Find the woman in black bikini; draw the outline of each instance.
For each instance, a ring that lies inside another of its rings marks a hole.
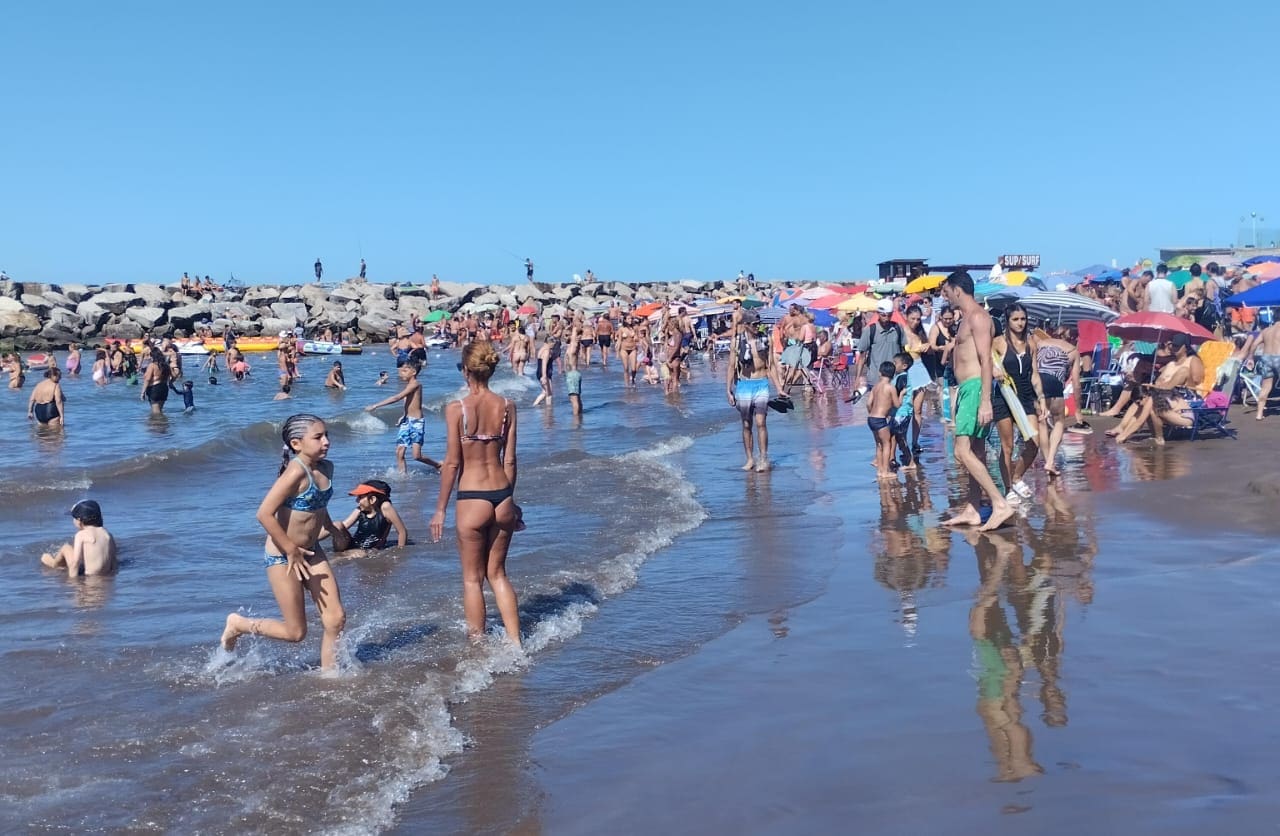
[[[430,522],[432,540],[437,543],[442,536],[446,510],[456,480],[458,488],[455,522],[463,576],[463,603],[469,637],[476,641],[485,633],[485,605],[482,585],[487,578],[494,595],[508,638],[519,647],[520,629],[516,594],[507,577],[505,563],[513,532],[521,528],[520,511],[513,498],[517,475],[516,458],[516,405],[489,390],[488,382],[500,359],[491,342],[472,342],[464,348],[459,366],[469,390],[465,397],[446,405],[447,449],[441,474],[441,486],[436,510]]]

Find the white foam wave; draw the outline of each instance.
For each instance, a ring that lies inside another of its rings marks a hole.
[[[54,481],[38,485],[14,482],[0,489],[0,495],[17,493],[28,494],[39,492],[51,492],[84,491],[93,487],[94,483],[90,477],[80,477]]]
[[[634,461],[638,459],[660,459],[688,449],[695,443],[691,437],[683,435],[677,435],[661,441],[650,447],[619,455],[614,458],[620,461]]]
[[[390,425],[372,413],[362,412],[356,414],[342,415],[330,419],[330,423],[338,423],[348,427],[356,433],[371,435],[384,433],[389,429]]]

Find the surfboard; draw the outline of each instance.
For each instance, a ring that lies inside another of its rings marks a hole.
[[[1024,440],[1033,440],[1037,437],[1030,424],[1028,417],[1014,389],[1007,377],[1001,379],[999,384],[1001,392],[1006,402],[1010,413]]]

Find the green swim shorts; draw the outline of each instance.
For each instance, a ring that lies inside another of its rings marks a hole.
[[[978,413],[981,400],[981,377],[973,377],[959,384],[956,400],[954,432],[956,436],[966,436],[985,439],[989,433],[990,423],[980,424],[978,420]]]

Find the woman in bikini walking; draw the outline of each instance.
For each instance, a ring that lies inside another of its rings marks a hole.
[[[466,345],[459,368],[469,389],[468,394],[446,406],[447,447],[436,511],[430,522],[431,539],[437,543],[442,537],[446,511],[456,481],[458,489],[455,523],[463,577],[463,604],[469,638],[476,641],[484,637],[486,617],[483,584],[488,579],[508,638],[519,647],[520,629],[516,594],[505,573],[505,563],[513,532],[521,528],[520,510],[512,499],[517,477],[516,454],[516,405],[491,391],[488,382],[500,359],[491,343],[481,342]]]

